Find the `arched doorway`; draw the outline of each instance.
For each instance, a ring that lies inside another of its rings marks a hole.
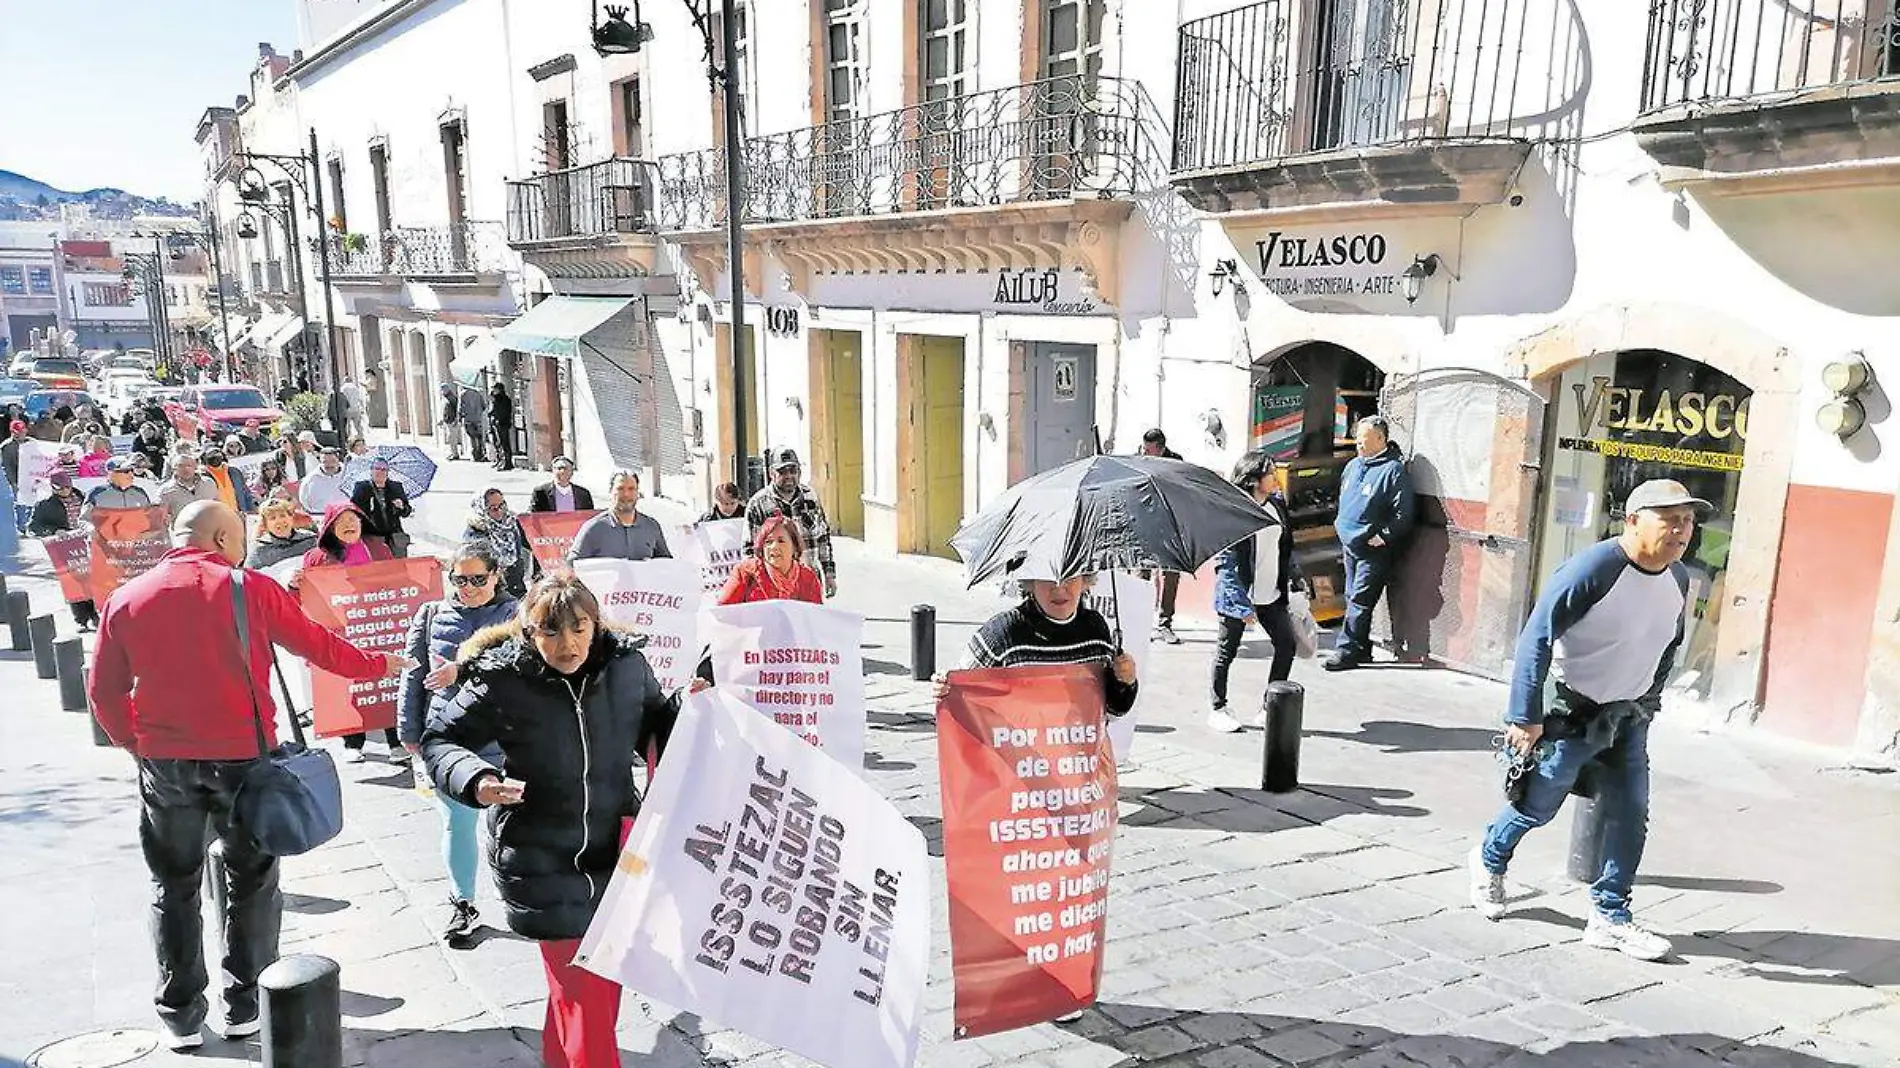
[[[1340,546],[1331,526],[1337,508],[1340,473],[1354,454],[1353,429],[1359,418],[1376,412],[1387,375],[1376,365],[1355,351],[1329,342],[1305,342],[1260,359],[1254,364],[1247,446],[1268,449],[1282,465],[1282,479],[1293,521],[1296,562],[1314,586],[1313,614],[1322,623],[1343,617],[1344,574]]]
[[[428,343],[427,336],[420,332],[411,332],[408,338],[409,358],[410,394],[412,399],[414,432],[421,436],[433,437],[434,411],[434,395],[430,387]]]
[[[1538,589],[1563,561],[1591,544],[1622,530],[1622,502],[1637,485],[1651,479],[1675,479],[1715,506],[1715,513],[1699,527],[1684,562],[1690,570],[1692,607],[1671,684],[1704,698],[1711,691],[1730,554],[1736,528],[1753,390],[1735,377],[1684,355],[1658,349],[1632,349],[1594,355],[1567,368],[1550,383],[1553,431],[1545,453],[1547,488],[1538,520],[1540,551],[1537,569]]]

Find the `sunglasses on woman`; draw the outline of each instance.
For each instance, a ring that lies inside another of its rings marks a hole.
[[[472,575],[454,574],[449,576],[449,580],[452,585],[459,588],[474,587],[478,588],[487,586],[492,576],[492,572]]]

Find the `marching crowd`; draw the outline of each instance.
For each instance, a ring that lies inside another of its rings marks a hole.
[[[468,948],[475,934],[480,810],[489,809],[489,857],[510,930],[539,944],[549,990],[542,1050],[548,1066],[615,1066],[619,987],[571,963],[641,803],[632,759],[657,767],[684,695],[716,684],[706,661],[683,692],[663,692],[635,637],[605,620],[598,598],[566,568],[543,569],[503,491],[490,487],[475,494],[447,570],[446,594],[414,615],[404,655],[366,655],[308,619],[285,587],[261,575],[236,585],[234,572],[296,563],[288,586],[308,567],[360,565],[407,554],[412,501],[381,462],[366,480],[343,486],[339,452],[293,439],[266,461],[282,482],[234,480],[220,446],[160,450],[171,477],[160,493],[176,548],[104,604],[90,692],[102,729],[140,761],[141,845],[153,878],[158,1013],[175,1049],[199,1046],[209,1009],[197,889],[210,839],[222,839],[229,881],[222,1034],[236,1038],[258,1032],[257,973],[274,958],[280,908],[276,860],[250,844],[234,801],[243,783],[270,772],[277,725],[257,710],[270,681],[273,644],[345,678],[401,677],[397,724],[386,734],[390,757],[434,790],[451,895],[439,930],[449,948]],[[1507,801],[1470,856],[1472,905],[1492,920],[1504,914],[1503,875],[1522,836],[1548,821],[1585,775],[1613,822],[1585,941],[1651,960],[1668,954],[1669,942],[1633,923],[1628,898],[1642,851],[1648,798],[1646,732],[1679,642],[1686,585],[1679,562],[1706,504],[1675,483],[1647,482],[1628,499],[1624,532],[1571,560],[1542,595],[1522,635],[1506,721]],[[1250,533],[1216,555],[1214,609],[1220,621],[1209,678],[1209,727],[1231,733],[1247,723],[1229,711],[1228,672],[1249,626],[1258,623],[1273,647],[1269,681],[1290,676],[1305,608],[1274,457],[1257,449],[1240,457],[1225,485],[1251,514]],[[722,605],[780,599],[823,603],[839,591],[830,525],[793,449],[769,454],[769,484],[748,498],[733,484],[718,486],[704,521],[746,519],[749,551],[717,598]],[[1105,718],[1133,707],[1141,680],[1119,632],[1086,601],[1093,574],[1018,574],[1020,599],[978,629],[963,657],[964,668],[1083,662],[1102,672]],[[1357,426],[1358,455],[1343,474],[1338,530],[1346,552],[1347,615],[1326,669],[1349,670],[1371,662],[1370,618],[1412,528],[1413,496],[1388,425],[1376,415]],[[639,474],[621,470],[608,479],[604,507],[577,532],[567,558],[662,559],[673,554],[661,524],[641,510]],[[596,499],[564,456],[529,497],[529,512],[591,511]],[[35,531],[78,522],[87,504],[56,480],[56,495],[33,511]],[[1157,638],[1172,643],[1178,572],[1158,577]],[[137,500],[131,460],[107,461],[109,506]],[[169,643],[160,636],[185,625],[202,634],[238,633],[232,642]],[[1157,465],[1180,464],[1157,429],[1141,448]],[[443,421],[462,420],[461,397],[444,394]],[[248,539],[243,514],[256,511],[257,537]],[[345,739],[362,760],[363,736]]]

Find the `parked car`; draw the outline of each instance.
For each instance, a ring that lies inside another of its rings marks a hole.
[[[23,403],[28,419],[35,419],[41,414],[66,406],[76,409],[82,404],[92,404],[96,410],[101,406],[92,394],[82,389],[36,389],[27,395]]]
[[[132,398],[145,388],[158,385],[147,371],[134,369],[108,369],[103,373],[100,384],[101,391],[110,403],[120,404]]]
[[[221,437],[240,431],[249,420],[256,420],[261,430],[268,433],[285,414],[273,406],[258,387],[242,384],[218,386],[196,386],[183,388],[177,400],[166,404],[165,409],[180,437],[195,438],[201,435]]]
[[[36,388],[37,384],[28,379],[0,378],[0,407],[9,404],[23,404],[27,396]]]
[[[36,357],[28,366],[23,376],[37,382],[42,389],[69,389],[84,390],[87,385],[84,375],[77,360],[63,357]]]
[[[7,377],[24,380],[34,361],[38,357],[32,350],[14,354],[7,366]]]

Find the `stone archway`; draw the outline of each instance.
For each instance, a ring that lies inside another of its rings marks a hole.
[[[1548,394],[1556,378],[1571,366],[1596,356],[1641,349],[1661,350],[1700,362],[1740,381],[1753,391],[1725,596],[1709,700],[1716,710],[1731,716],[1738,712],[1752,718],[1759,706],[1764,675],[1770,603],[1779,559],[1799,408],[1799,366],[1780,340],[1716,309],[1655,302],[1603,305],[1522,340],[1505,355],[1506,372],[1536,384]]]

